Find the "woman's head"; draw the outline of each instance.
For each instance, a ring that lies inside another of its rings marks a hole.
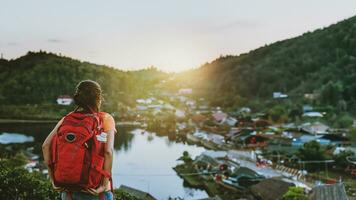
[[[76,88],[76,91],[74,95],[74,100],[75,104],[84,109],[89,111],[91,109],[98,112],[100,109],[102,98],[102,91],[100,86],[97,82],[90,80],[84,80],[79,83]]]

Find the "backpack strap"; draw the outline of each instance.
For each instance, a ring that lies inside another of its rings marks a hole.
[[[72,192],[69,191],[67,194],[68,194],[68,200],[73,200]]]
[[[91,165],[91,168],[93,168],[97,171],[102,175],[107,178],[111,178],[111,177],[110,173],[107,172],[102,169],[101,169],[95,165]]]

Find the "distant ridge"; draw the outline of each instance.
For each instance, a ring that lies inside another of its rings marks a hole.
[[[99,82],[104,90],[105,98],[110,99],[109,106],[116,110],[118,102],[123,102],[127,104],[134,102],[134,99],[144,95],[155,83],[160,81],[166,74],[157,70],[156,68],[151,68],[140,70],[127,72],[103,65],[98,65],[87,62],[85,62],[51,53],[41,51],[39,52],[29,52],[25,55],[15,59],[7,60],[4,59],[0,60],[0,78],[2,82],[0,86],[0,103],[5,104],[54,104],[58,96],[63,95],[72,95],[79,81],[89,79]]]
[[[242,105],[258,100],[263,100],[271,99],[273,92],[278,91],[289,94],[289,96],[299,99],[306,93],[322,93],[326,95],[330,89],[328,98],[320,99],[321,103],[334,106],[342,99],[350,106],[356,109],[356,17],[353,17],[323,29],[319,29],[294,38],[281,41],[268,45],[238,56],[223,56],[195,70],[182,74],[180,78],[185,82],[188,79],[192,80],[192,86],[203,95],[211,99],[213,104],[223,106]]]

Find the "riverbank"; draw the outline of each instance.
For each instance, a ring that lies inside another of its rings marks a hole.
[[[188,185],[191,187],[199,189],[204,189],[208,193],[210,197],[214,197],[218,196],[222,199],[249,199],[253,196],[247,194],[246,192],[241,190],[237,190],[234,188],[228,188],[221,184],[217,183],[212,175],[206,174],[204,179],[195,169],[194,171],[193,166],[190,166],[185,164],[181,164],[174,167],[173,168],[177,173],[186,183]]]
[[[74,106],[65,106],[53,104],[49,104],[41,105],[33,104],[35,105],[0,105],[0,118],[3,119],[10,119],[31,120],[57,120],[59,119],[66,114],[74,109]]]

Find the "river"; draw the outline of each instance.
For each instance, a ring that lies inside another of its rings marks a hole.
[[[148,192],[158,199],[167,199],[170,197],[182,197],[185,199],[198,199],[208,197],[207,193],[203,190],[190,188],[183,181],[175,172],[172,168],[177,164],[177,159],[182,155],[183,151],[188,151],[194,157],[206,150],[204,148],[175,141],[165,136],[157,136],[156,134],[147,132],[141,129],[125,128],[118,128],[118,133],[115,138],[115,147],[113,169],[114,188],[118,188],[121,185],[125,185]],[[35,141],[26,143],[23,145],[35,147],[35,153],[40,154],[41,145],[45,138],[54,126],[54,124],[19,124],[11,123],[9,124],[0,124],[0,134],[7,133],[15,133],[33,137]]]

